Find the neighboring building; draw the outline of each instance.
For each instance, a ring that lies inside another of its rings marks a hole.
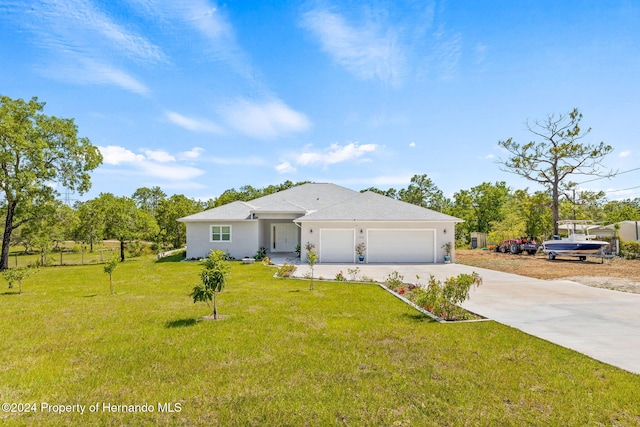
[[[187,258],[204,258],[213,249],[219,249],[227,252],[235,258],[251,257],[263,246],[269,254],[293,253],[299,245],[302,251],[301,258],[305,260],[307,243],[314,244],[320,263],[353,263],[357,262],[356,245],[365,242],[365,263],[438,263],[444,261],[445,250],[441,247],[448,242],[454,243],[455,224],[463,220],[371,192],[362,193],[332,184],[305,184],[246,202],[238,201],[179,219],[187,225]]]
[[[608,225],[604,228],[611,230],[612,234],[615,230],[617,224],[619,228],[618,233],[619,239],[624,242],[633,241],[640,241],[640,221],[628,221],[622,221],[615,224]]]

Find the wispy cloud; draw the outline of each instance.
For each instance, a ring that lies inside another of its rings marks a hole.
[[[379,147],[375,144],[364,144],[350,143],[345,145],[333,144],[325,150],[319,151],[306,151],[297,156],[295,160],[296,164],[304,166],[313,165],[320,165],[324,167],[334,164],[355,160],[364,161],[369,161],[364,155],[374,152]]]
[[[631,151],[627,150],[623,151],[619,153],[619,157],[623,158],[625,157],[629,157],[631,155]]]
[[[77,84],[95,84],[116,86],[133,93],[145,95],[150,92],[149,88],[143,83],[123,70],[106,63],[102,63],[93,59],[69,54],[67,58],[63,63],[49,64],[46,66],[37,66],[36,68],[42,74],[52,78]]]
[[[171,122],[185,129],[196,132],[215,133],[223,133],[223,129],[214,123],[206,119],[188,117],[173,111],[165,111],[165,117]]]
[[[238,132],[257,139],[274,139],[281,136],[299,132],[305,131],[311,127],[311,123],[306,115],[294,110],[279,100],[271,100],[260,103],[252,102],[245,99],[239,99],[227,105],[219,108],[219,112],[229,126]]]
[[[367,80],[379,80],[385,83],[395,85],[399,85],[405,64],[405,53],[398,34],[391,25],[377,23],[372,20],[367,20],[359,26],[349,23],[344,16],[325,9],[316,9],[305,13],[302,17],[302,26],[310,31],[318,40],[323,50],[332,57],[335,62],[359,78]]]
[[[86,0],[61,0],[39,1],[29,2],[13,2],[16,13],[27,9],[33,19],[23,19],[17,24],[24,27],[31,35],[33,44],[43,49],[51,58],[46,65],[39,67],[40,71],[55,78],[82,84],[110,84],[138,94],[148,93],[149,89],[124,69],[123,62],[154,64],[166,61],[166,57],[158,46],[115,21],[106,11],[100,9],[96,3]],[[21,12],[15,16],[24,16]]]
[[[195,0],[184,2],[178,2],[171,0],[133,0],[144,14],[160,21],[162,25],[182,34],[183,38],[195,42],[200,55],[207,58],[223,62],[241,76],[250,80],[253,80],[253,71],[246,54],[238,45],[234,28],[225,12],[224,7],[219,7],[216,2],[204,0]]]

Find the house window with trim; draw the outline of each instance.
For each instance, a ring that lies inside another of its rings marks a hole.
[[[227,225],[211,225],[211,242],[231,242],[231,226]]]

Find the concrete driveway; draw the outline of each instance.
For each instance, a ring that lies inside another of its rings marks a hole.
[[[439,280],[463,273],[477,272],[483,278],[483,284],[470,292],[470,299],[463,304],[464,308],[488,318],[564,347],[569,348],[601,361],[640,375],[640,295],[591,287],[564,280],[540,280],[512,274],[457,264],[440,265],[392,264],[358,264],[360,274],[378,281],[383,281],[393,270],[404,276],[404,282],[415,282],[418,274],[422,284],[426,283],[432,274]],[[313,276],[333,279],[340,270],[348,279],[348,270],[357,267],[352,264],[317,264]],[[295,276],[303,277],[310,272],[308,265],[299,265]]]

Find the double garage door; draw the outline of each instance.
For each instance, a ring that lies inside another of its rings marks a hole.
[[[366,260],[370,263],[435,263],[435,230],[431,229],[368,229],[366,239]],[[352,263],[356,261],[355,249],[355,241],[356,231],[352,229],[320,229],[320,240],[319,261],[323,263]]]

